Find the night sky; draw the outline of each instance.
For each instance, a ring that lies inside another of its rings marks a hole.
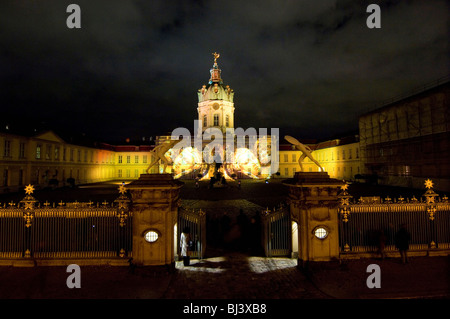
[[[224,82],[235,91],[235,127],[280,128],[281,132],[300,138],[327,138],[357,129],[357,117],[374,108],[374,104],[433,81],[449,74],[449,1],[428,0],[406,1],[304,0],[282,1],[177,1],[173,0],[111,1],[72,1],[1,0],[0,5],[0,98],[2,125],[47,128],[85,135],[100,141],[122,143],[127,138],[135,139],[170,133],[175,127],[186,127],[193,132],[193,120],[197,118],[197,90],[208,81],[215,50],[221,54],[218,60]],[[81,29],[68,29],[66,8],[71,2],[81,6]],[[381,29],[368,29],[366,8],[372,2],[381,6]]]

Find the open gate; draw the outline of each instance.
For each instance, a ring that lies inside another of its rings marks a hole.
[[[178,211],[177,236],[176,244],[178,257],[180,256],[181,250],[180,244],[180,240],[181,234],[184,228],[187,227],[190,229],[190,233],[192,244],[189,254],[190,253],[191,258],[196,258],[201,259],[204,257],[206,248],[206,217],[205,212],[201,210],[197,210],[187,209],[180,207]]]
[[[292,230],[289,207],[284,207],[273,211],[266,210],[262,215],[262,237],[263,245],[266,257],[289,256],[291,255],[292,247]]]

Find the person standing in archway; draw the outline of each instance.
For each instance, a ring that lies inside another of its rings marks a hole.
[[[188,252],[191,239],[190,235],[190,231],[189,227],[185,227],[182,232],[180,238],[181,255],[183,258],[183,262],[184,266],[189,266],[190,264],[190,257]]]

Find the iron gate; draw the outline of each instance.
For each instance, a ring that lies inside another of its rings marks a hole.
[[[262,225],[263,230],[262,233],[262,237],[263,245],[266,257],[287,256],[291,256],[292,246],[292,238],[291,223],[289,207],[283,207],[279,209],[272,211],[267,210],[263,212]]]
[[[192,245],[190,249],[190,254],[191,258],[196,258],[201,259],[205,256],[206,242],[206,216],[204,211],[200,210],[191,210],[181,207],[180,207],[178,212],[177,235],[177,243],[176,241],[178,255],[180,255],[181,250],[180,243],[180,239],[182,231],[187,227],[189,228],[192,242]]]

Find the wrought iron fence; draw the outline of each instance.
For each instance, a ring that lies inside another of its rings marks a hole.
[[[121,194],[113,203],[103,202],[104,203],[80,202],[51,204],[47,202],[41,205],[32,195],[33,188],[30,184],[26,189],[26,197],[17,204],[11,202],[0,207],[0,258],[90,258],[131,257],[132,245],[132,213],[129,209],[129,199],[125,194],[126,190],[122,185],[119,189]]]
[[[427,180],[425,185],[427,189],[422,199],[405,199],[401,197],[394,200],[388,197],[383,200],[377,197],[361,198],[355,201],[347,191],[347,187],[343,187],[340,197],[339,216],[339,225],[340,229],[339,240],[341,253],[360,252],[378,252],[382,246],[385,252],[396,251],[396,233],[403,224],[410,234],[409,250],[450,249],[450,203],[445,195],[441,198],[433,190],[431,181]]]

